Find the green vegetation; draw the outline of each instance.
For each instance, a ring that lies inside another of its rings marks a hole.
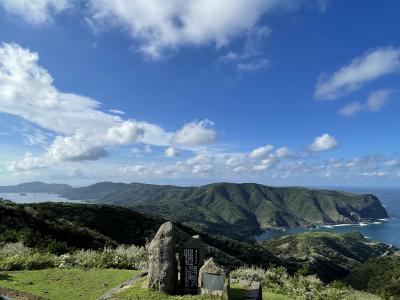
[[[285,187],[281,188],[249,183],[245,184],[221,183],[212,184],[199,187],[188,187],[166,186],[134,183],[128,184],[122,183],[102,182],[87,187],[75,188],[61,184],[47,184],[39,182],[32,182],[13,186],[0,187],[0,192],[44,192],[60,194],[68,199],[85,200],[96,203],[110,204],[134,207],[136,210],[149,214],[156,214],[204,232],[223,235],[241,239],[251,237],[267,228],[286,227],[301,227],[322,224],[353,223],[366,219],[386,218],[387,213],[376,196],[370,195],[358,195],[345,192],[309,189],[297,187]]]
[[[365,263],[357,267],[349,276],[346,280],[351,286],[357,289],[364,290],[375,293],[386,299],[400,299],[400,254],[399,252],[393,255],[374,258],[369,260]]]
[[[280,267],[266,269],[242,267],[233,271],[231,274],[231,278],[235,278],[241,280],[253,280],[261,282],[263,287],[263,299],[276,299],[283,300],[290,299],[313,300],[378,300],[382,298],[368,293],[360,292],[341,284],[333,283],[329,285],[325,284],[314,275],[306,276],[300,275],[290,276],[284,268]]]
[[[67,198],[92,201],[98,203],[106,203],[118,205],[131,206],[140,211],[146,213],[157,214],[200,230],[215,234],[221,234],[233,237],[248,238],[266,228],[310,226],[320,224],[352,223],[357,222],[364,218],[384,218],[388,216],[379,199],[372,195],[358,195],[342,192],[323,190],[315,190],[296,187],[278,188],[255,184],[243,184],[219,183],[198,187],[185,187],[152,185],[135,183],[130,184],[103,182],[91,186],[69,190],[61,195]]]
[[[36,270],[50,268],[72,268],[91,269],[95,268],[135,269],[135,270],[147,267],[147,252],[144,247],[128,246],[121,245],[114,249],[110,248],[106,248],[101,251],[89,250],[80,250],[58,256],[54,254],[43,252],[29,248],[20,243],[6,244],[0,247],[0,271],[23,270]]]
[[[138,299],[143,300],[206,300],[217,299],[216,297],[212,298],[208,296],[194,295],[171,296],[161,292],[157,291],[149,291],[147,288],[147,278],[142,278],[133,285],[119,293],[115,294],[111,299],[116,300],[126,300],[130,299],[134,300]],[[232,296],[232,300],[241,300],[244,298],[244,294],[247,290],[243,287],[237,284],[233,284],[231,287]]]
[[[134,271],[102,269],[83,270],[75,269],[46,269],[38,271],[12,271],[0,273],[0,288],[21,291],[48,299],[55,299],[59,300],[66,299],[95,299],[121,283],[133,277],[137,273]],[[378,300],[382,298],[371,294],[357,291],[342,284],[334,283],[326,285],[315,276],[289,275],[283,267],[266,269],[256,268],[240,268],[231,272],[231,277],[242,280],[256,280],[262,282],[264,299],[287,300],[291,299],[304,300]],[[114,295],[112,299],[119,300],[137,299],[147,300],[210,300],[210,297],[193,296],[189,295],[181,296],[169,296],[161,292],[147,290],[147,278],[142,278],[131,286]],[[243,299],[246,288],[234,282],[231,286],[233,299]]]
[[[110,270],[112,269],[94,270],[66,269],[47,269],[35,271],[12,271],[0,273],[0,288],[4,288],[26,292],[32,295],[40,296],[45,299],[68,300],[73,299],[94,300],[121,283],[133,277],[138,272],[130,270]]]
[[[360,234],[356,232],[343,234],[328,232],[308,232],[300,234],[273,238],[262,242],[262,245],[283,260],[303,267],[298,271],[305,275],[315,273],[325,281],[329,281],[341,279],[348,275],[352,269],[364,262],[368,259],[373,257],[377,257],[385,253],[392,253],[396,249],[384,243],[377,243],[371,242]]]
[[[94,205],[60,203],[18,204],[7,201],[0,201],[0,242],[12,242],[23,241],[26,246],[48,250],[50,252],[60,254],[69,252],[75,249],[102,249],[106,246],[116,246],[120,244],[132,244],[141,246],[145,245],[147,239],[151,237],[164,220],[157,218],[149,217],[126,208]]]
[[[117,206],[61,203],[17,204],[7,201],[0,201],[0,243],[11,243],[22,242],[27,247],[58,255],[69,253],[82,249],[101,250],[105,248],[115,248],[119,245],[134,245],[142,247],[153,238],[160,225],[166,221],[158,217],[152,217],[136,212],[131,209]],[[189,236],[200,234],[206,249],[206,255],[215,257],[220,263],[228,267],[240,266],[244,263],[255,265],[284,264],[281,260],[254,241],[239,241],[221,236],[215,237],[196,231],[191,228],[177,224],[181,232],[180,237],[181,241]]]
[[[81,274],[88,274],[88,290],[82,289],[82,299],[91,299],[93,291],[102,293],[123,282],[126,278],[115,276],[106,280],[104,290],[98,288],[109,274],[102,276],[103,272],[116,272],[121,275],[128,271],[107,270],[107,268],[132,269],[140,269],[146,265],[147,257],[145,246],[153,237],[158,228],[165,220],[160,217],[145,215],[127,207],[95,204],[50,203],[30,204],[18,204],[0,200],[0,270],[4,270],[0,276],[0,287],[17,290],[52,299],[80,299],[69,294],[80,290],[70,288]],[[399,295],[399,256],[391,255],[398,249],[379,243],[371,243],[358,233],[341,234],[315,232],[277,238],[260,243],[249,239],[238,240],[242,233],[236,235],[237,239],[224,237],[219,232],[211,235],[206,223],[199,231],[194,229],[195,220],[188,226],[177,223],[178,231],[178,243],[182,243],[190,236],[200,234],[208,257],[213,256],[219,263],[232,270],[232,277],[240,279],[262,281],[265,295],[272,299],[337,299],[358,300],[379,298],[370,294],[358,292],[336,281],[328,284],[322,283],[342,278],[354,269],[347,282],[355,288],[377,293],[386,299],[396,299]],[[222,203],[219,209],[228,209],[222,205],[228,203],[215,196],[215,191],[210,190],[209,194],[214,195],[212,199],[203,199],[200,192],[198,199],[200,206],[209,209],[218,203]],[[150,293],[146,290],[128,289],[117,296],[123,299],[135,299],[137,293]],[[255,212],[260,205],[252,195],[247,200],[247,207],[254,207]],[[224,198],[229,198],[237,206],[245,197],[226,194]],[[149,299],[166,299],[164,295],[153,293]],[[362,201],[374,201],[374,196],[365,196]],[[188,193],[188,208],[194,200]],[[256,266],[252,268],[237,268],[246,264]],[[250,213],[241,203],[242,212]],[[41,269],[36,272],[10,270],[28,270]],[[30,273],[33,279],[27,280],[25,275]],[[235,289],[235,294],[243,292],[239,287]],[[184,297],[170,299],[201,299]],[[238,210],[232,210],[230,219]],[[76,286],[84,285],[86,278]],[[241,222],[232,224],[231,230]],[[357,196],[353,205],[357,208]],[[184,202],[178,200],[178,207]],[[214,189],[216,185],[211,185],[209,189]],[[317,273],[320,278],[312,273]]]

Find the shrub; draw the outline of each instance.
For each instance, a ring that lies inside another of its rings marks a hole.
[[[9,256],[0,260],[0,270],[8,271],[13,270],[35,270],[49,268],[53,268],[58,266],[58,260],[57,256],[51,254],[35,252],[27,255],[17,255]]]
[[[382,299],[377,296],[357,291],[347,287],[343,284],[338,283],[334,283],[330,285],[326,285],[315,275],[311,275],[305,276],[298,273],[294,276],[290,276],[283,267],[273,267],[265,270],[265,269],[253,267],[243,267],[233,271],[230,277],[242,280],[251,280],[261,282],[264,289],[271,290],[275,293],[288,296],[292,299],[317,300],[375,300]]]
[[[63,265],[78,267],[86,269],[93,268],[106,268],[129,269],[144,269],[147,265],[147,252],[144,247],[128,246],[120,246],[115,249],[105,247],[103,251],[83,250],[75,252],[69,257],[64,256]]]
[[[57,257],[51,254],[35,252],[32,249],[25,246],[21,243],[11,243],[7,244],[0,245],[0,270],[17,270],[28,269],[32,270],[39,269],[55,267],[57,264]]]
[[[11,256],[19,255],[26,256],[31,254],[32,253],[32,249],[23,245],[23,243],[19,242],[15,243],[11,243],[0,245],[0,259],[4,259]]]
[[[134,269],[143,269],[147,267],[147,262],[148,256],[145,247],[127,246],[120,246],[114,249],[110,248],[105,248],[101,251],[87,250],[81,250],[59,256],[46,252],[36,252],[20,243],[0,245],[0,270],[17,270],[28,269],[30,270],[57,267],[62,268],[77,268],[88,269],[99,268]]]
[[[143,247],[129,246],[125,246],[121,245],[123,246],[119,246],[114,250],[113,265],[115,268],[134,269],[143,269],[147,267],[148,255],[148,251]]]
[[[296,275],[301,275],[303,276],[312,275],[313,273],[309,266],[309,265],[304,264],[306,265],[304,265],[296,271]]]

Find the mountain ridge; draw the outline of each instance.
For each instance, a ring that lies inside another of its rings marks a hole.
[[[157,215],[185,224],[202,231],[239,237],[247,237],[256,235],[269,228],[288,227],[312,227],[320,225],[351,223],[357,223],[371,219],[387,218],[388,214],[377,197],[371,194],[362,195],[325,189],[314,189],[299,187],[272,187],[254,183],[229,183],[223,182],[197,186],[182,187],[170,185],[160,185],[137,183],[124,183],[100,182],[86,187],[74,188],[62,185],[58,194],[71,200],[83,200],[94,203],[118,205],[130,207],[142,213]]]
[[[34,181],[32,182],[28,182],[15,185],[4,186],[0,186],[0,193],[49,193],[60,194],[67,191],[68,190],[73,189],[73,187],[69,185],[65,184],[50,184],[38,181]]]
[[[359,195],[345,192],[311,189],[299,187],[272,187],[251,183],[236,184],[228,183],[217,183],[196,187],[186,187],[151,185],[134,183],[127,184],[100,183],[89,187],[67,191],[63,196],[69,199],[89,200],[98,203],[105,203],[135,207],[139,211],[159,214],[182,222],[201,221],[200,223],[217,223],[253,227],[250,231],[255,232],[265,229],[280,227],[311,227],[317,225],[328,224],[357,223],[362,220],[388,217],[387,213],[377,197],[371,194]],[[106,192],[98,192],[98,187],[102,185],[107,186]]]

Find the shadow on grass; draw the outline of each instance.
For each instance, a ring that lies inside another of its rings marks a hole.
[[[0,273],[0,281],[2,280],[6,281],[10,281],[12,280],[12,276],[9,275],[5,273]]]
[[[231,299],[234,300],[244,299],[244,294],[249,291],[248,290],[244,288],[232,288],[231,291]]]

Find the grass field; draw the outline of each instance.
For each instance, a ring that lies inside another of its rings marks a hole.
[[[163,293],[154,291],[147,291],[147,281],[145,277],[131,287],[115,295],[112,300],[171,300],[214,300],[217,298],[203,297],[199,295],[169,296]],[[236,284],[231,284],[231,300],[240,300],[244,299],[244,294],[247,290],[246,288],[240,285]],[[263,299],[274,300],[294,300],[288,296],[276,294],[268,291],[264,291],[263,295]]]
[[[99,269],[90,270],[70,269],[46,269],[35,271],[20,271],[0,272],[0,288],[4,288],[21,292],[25,292],[31,295],[38,296],[51,300],[93,300],[97,298],[121,283],[133,277],[139,271],[125,270]],[[112,300],[210,300],[210,297],[203,297],[199,295],[169,296],[161,292],[151,291],[147,291],[147,278],[142,278],[130,288],[127,288],[114,296]],[[247,290],[243,287],[237,284],[232,284],[231,287],[232,300],[244,299],[243,295]],[[291,300],[288,297],[264,291],[263,298],[274,300]]]
[[[20,271],[0,272],[0,287],[24,292],[47,299],[53,300],[71,300],[75,299],[90,300],[97,298],[121,283],[133,277],[139,271],[125,270],[102,269],[96,270],[64,269],[47,269],[35,271]]]

